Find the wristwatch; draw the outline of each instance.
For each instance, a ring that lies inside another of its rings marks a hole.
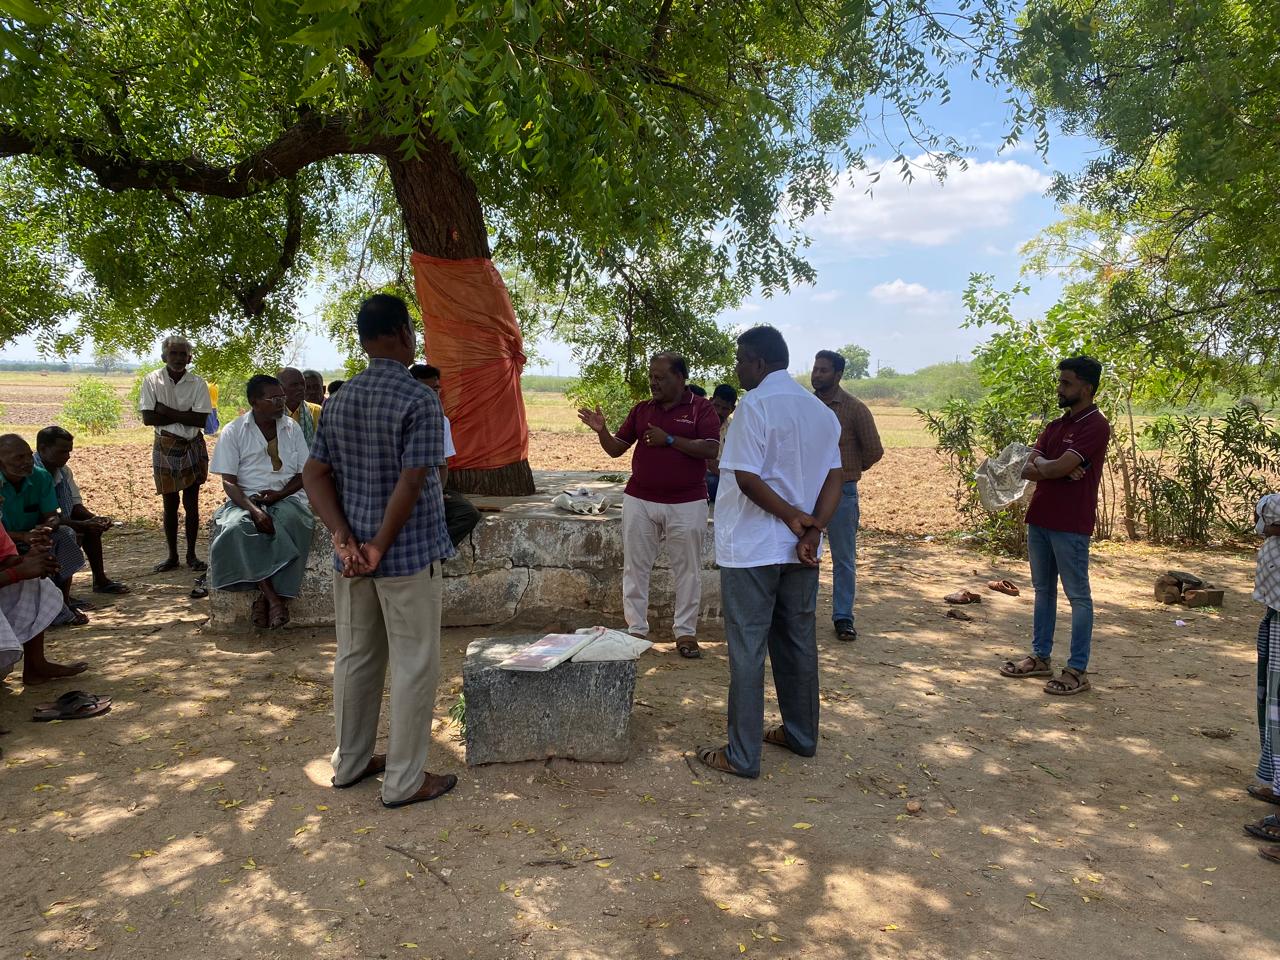
[[[665,446],[672,446],[675,441],[675,436],[668,434],[665,439]]]

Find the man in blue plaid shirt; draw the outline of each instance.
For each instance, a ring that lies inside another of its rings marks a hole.
[[[362,348],[370,358],[367,369],[345,383],[341,393],[329,399],[304,470],[304,485],[314,510],[331,532],[335,550],[334,595],[338,649],[333,673],[338,746],[333,755],[334,787],[346,788],[385,771],[381,801],[389,808],[435,799],[455,787],[457,776],[425,772],[438,676],[442,589],[441,561],[454,554],[447,532],[438,467],[444,463],[443,412],[434,392],[421,389],[406,369],[415,358],[416,334],[404,301],[381,293],[363,302],[356,321]],[[389,662],[391,673],[390,728],[386,755],[374,754],[384,680]]]

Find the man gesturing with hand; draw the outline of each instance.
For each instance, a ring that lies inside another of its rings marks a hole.
[[[761,325],[738,337],[736,373],[746,393],[730,425],[720,463],[721,479],[716,503],[715,540],[730,666],[727,745],[699,749],[698,759],[715,770],[749,778],[759,777],[762,744],[767,742],[806,757],[816,753],[819,711],[816,604],[821,533],[839,505],[842,483],[839,422],[832,411],[788,376],[789,348],[776,328]],[[783,724],[764,732],[764,664],[768,652]]]
[[[454,554],[447,532],[438,468],[445,462],[442,408],[434,392],[420,388],[407,371],[415,356],[416,335],[404,301],[380,293],[363,302],[356,322],[362,348],[370,359],[366,370],[345,383],[342,392],[328,402],[303,473],[305,489],[314,510],[332,534],[335,551],[334,596],[338,650],[334,668],[335,714],[338,744],[333,756],[334,787],[345,788],[385,771],[381,800],[387,808],[436,799],[456,786],[457,776],[425,772],[438,676],[442,589],[441,561]],[[386,755],[374,754],[384,679],[389,664],[391,675],[390,728]]]

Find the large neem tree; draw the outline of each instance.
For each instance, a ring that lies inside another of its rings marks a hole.
[[[494,246],[543,290],[621,283],[625,296],[662,315],[671,262],[687,283],[775,291],[811,277],[798,224],[826,205],[841,169],[859,167],[876,143],[924,145],[941,170],[959,146],[931,132],[919,117],[924,102],[947,95],[945,73],[962,60],[992,79],[1006,74],[1011,31],[1006,0],[970,0],[938,6],[919,0],[655,0],[645,3],[557,0],[133,0],[0,1],[0,158],[0,337],[36,333],[56,349],[82,338],[136,347],[175,327],[198,340],[206,365],[240,354],[268,357],[290,331],[303,282],[320,266],[352,256],[352,223],[361,223],[357,186],[384,171],[412,251],[451,262],[491,257]],[[515,493],[532,489],[527,461],[467,476],[474,489]],[[1014,104],[1011,131],[1038,119]]]

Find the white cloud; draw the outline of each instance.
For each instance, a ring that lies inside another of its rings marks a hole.
[[[884,167],[879,181],[868,194],[865,183],[856,184],[844,179],[838,187],[830,212],[813,217],[806,225],[813,233],[836,241],[847,255],[878,256],[897,246],[939,247],[970,238],[977,232],[1006,226],[1014,221],[1017,208],[1025,198],[1043,193],[1050,186],[1050,177],[1030,166],[1013,160],[971,162],[966,170],[954,165],[942,184],[921,168],[929,159],[925,155],[911,160],[919,173],[912,183],[903,182],[894,167]]]
[[[921,284],[898,278],[890,282],[883,282],[870,289],[869,296],[882,305],[897,307],[911,313],[935,313],[943,311],[947,308],[950,295],[945,291],[931,290]]]
[[[843,291],[838,289],[826,291],[820,293],[816,293],[811,296],[811,301],[819,303],[828,303],[833,302],[843,296]]]

